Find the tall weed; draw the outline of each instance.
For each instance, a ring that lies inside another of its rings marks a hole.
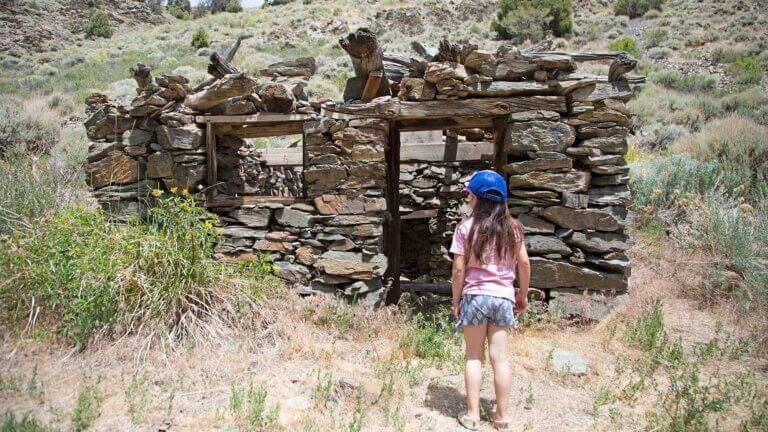
[[[204,219],[207,213],[190,199],[177,196],[159,200],[150,211],[147,221],[133,220],[124,225],[110,224],[101,210],[77,208],[66,211],[31,228],[14,231],[7,242],[0,243],[0,272],[15,277],[0,283],[0,297],[4,312],[10,320],[30,319],[30,325],[37,321],[50,325],[65,336],[83,344],[100,330],[128,332],[145,328],[162,329],[178,339],[192,331],[197,318],[216,316],[214,308],[227,289],[226,276],[232,276],[232,269],[213,261],[213,246],[219,239],[219,235],[209,220]]]

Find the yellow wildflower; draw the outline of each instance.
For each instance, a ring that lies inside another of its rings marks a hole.
[[[181,190],[181,195],[186,197],[190,195],[189,191],[185,188]]]
[[[176,187],[172,187],[170,190],[171,193],[176,194],[178,193],[178,188]]]
[[[655,189],[653,195],[655,196],[659,196],[663,194],[663,191],[660,189]]]
[[[159,189],[154,189],[151,191],[151,195],[155,197],[158,197],[162,195],[163,193],[163,191]]]

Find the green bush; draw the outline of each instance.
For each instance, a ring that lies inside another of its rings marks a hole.
[[[636,57],[639,55],[639,51],[638,46],[636,40],[630,37],[626,37],[617,39],[610,43],[608,47],[610,51],[617,52],[621,52],[629,54]]]
[[[107,15],[102,11],[97,11],[92,14],[90,21],[85,25],[85,36],[91,38],[99,37],[104,38],[111,38],[113,31],[110,25]]]
[[[173,5],[167,8],[168,13],[178,19],[183,20],[187,20],[191,17],[190,16],[189,12],[182,9],[179,6]]]
[[[633,166],[630,185],[633,195],[634,205],[641,207],[649,206],[656,210],[663,210],[679,206],[684,206],[692,203],[698,198],[714,188],[721,186],[731,191],[742,185],[745,178],[739,177],[725,176],[716,162],[701,162],[688,155],[683,154],[662,158],[656,158],[644,163]]]
[[[238,13],[243,11],[240,0],[229,0],[226,5],[225,7],[225,11],[231,13]]]
[[[190,199],[174,196],[158,200],[148,213],[146,221],[131,220],[123,225],[108,223],[102,211],[83,208],[68,210],[31,228],[14,231],[7,242],[0,243],[0,273],[16,275],[15,280],[0,282],[0,301],[9,320],[25,319],[32,303],[41,308],[39,320],[75,341],[84,343],[95,333],[104,330],[108,333],[116,327],[128,332],[151,325],[162,328],[174,336],[181,336],[191,331],[197,318],[214,315],[214,306],[223,298],[228,286],[226,276],[232,276],[227,267],[212,260],[213,248],[221,237],[207,218],[209,214]]]
[[[646,38],[648,42],[648,47],[651,48],[659,46],[665,41],[666,41],[668,37],[668,33],[666,29],[660,28],[653,28],[646,33]]]
[[[491,28],[498,33],[501,38],[521,42],[527,39],[534,41],[541,40],[547,31],[551,31],[556,36],[560,37],[570,35],[573,29],[571,0],[502,0],[496,17],[491,24]]]
[[[715,78],[710,75],[702,74],[682,74],[678,72],[669,70],[650,73],[648,77],[650,81],[667,88],[689,93],[698,92],[713,91],[716,87],[717,82]]]
[[[631,18],[641,17],[652,9],[661,10],[664,0],[618,0],[614,5],[614,11],[616,15],[625,15]]]
[[[428,360],[440,363],[450,359],[451,355],[450,334],[451,327],[449,322],[442,317],[432,316],[418,315],[412,324],[399,340],[399,345],[400,349],[417,357]]]
[[[726,96],[721,100],[721,104],[724,111],[738,114],[751,119],[755,122],[764,126],[768,126],[768,92],[758,87],[754,87],[735,93]]]
[[[207,31],[201,27],[193,34],[191,45],[193,47],[196,49],[204,48],[209,46],[209,39]]]
[[[761,61],[757,56],[753,55],[740,58],[733,63],[731,68],[733,73],[736,75],[736,82],[740,84],[759,84],[762,79],[764,73],[768,67],[765,61]]]
[[[750,120],[734,116],[717,120],[711,123],[691,139],[677,144],[673,150],[689,153],[701,161],[713,161],[722,167],[723,172],[733,176],[740,177],[746,181],[745,188],[755,192],[763,190],[768,182],[768,127],[759,125]]]
[[[58,432],[58,428],[42,426],[35,418],[25,415],[18,419],[15,417],[14,413],[10,411],[6,411],[3,416],[2,423],[0,423],[0,431],[5,432]]]
[[[22,102],[18,100],[8,100],[0,105],[0,157],[7,153],[16,151],[39,155],[48,153],[58,141],[60,137],[60,127],[51,119],[46,119],[38,112],[27,112],[21,107]]]

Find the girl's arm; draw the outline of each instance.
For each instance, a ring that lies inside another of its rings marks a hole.
[[[459,303],[461,299],[465,278],[465,255],[454,255],[452,275],[452,287],[453,313],[455,318],[459,320]]]
[[[524,312],[528,306],[528,294],[531,271],[530,263],[526,247],[524,242],[520,242],[522,243],[519,248],[516,261],[517,262],[518,272],[519,289],[516,294],[516,301],[515,310],[518,312]]]

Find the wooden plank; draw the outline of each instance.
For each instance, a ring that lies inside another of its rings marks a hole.
[[[445,144],[418,144],[403,146],[400,153],[400,160],[403,162],[441,162],[470,161],[491,160],[493,153],[493,144],[489,142],[462,142],[457,145],[454,157],[447,157],[446,148]]]
[[[266,161],[267,166],[303,166],[303,149],[296,147],[292,148],[270,149],[263,150],[263,155]]]
[[[327,103],[322,106],[323,112],[333,112],[356,115],[363,117],[374,117],[392,119],[397,121],[412,119],[423,121],[424,119],[495,117],[503,116],[512,113],[533,110],[545,110],[567,113],[567,106],[565,97],[559,96],[521,96],[523,97],[457,99],[435,100],[419,102],[401,101],[390,98],[379,98],[369,103],[351,104],[338,104]]]
[[[297,122],[303,122],[311,119],[313,116],[306,114],[283,114],[275,113],[261,112],[256,114],[246,115],[233,115],[227,116],[223,115],[197,116],[195,118],[197,123],[232,124],[268,123]]]
[[[293,122],[289,123],[261,124],[221,124],[216,129],[218,135],[227,135],[245,138],[271,137],[275,136],[296,135],[303,133],[303,122]]]
[[[438,209],[428,209],[424,210],[418,210],[407,213],[401,216],[401,220],[410,220],[430,218],[436,217],[439,213]]]
[[[504,118],[496,118],[494,121],[494,131],[493,156],[494,170],[503,176],[505,176],[505,166],[507,162],[507,155],[504,149],[504,145],[507,126],[507,120]]]
[[[493,127],[493,119],[489,117],[459,118],[444,117],[436,119],[422,119],[402,120],[398,122],[402,131],[415,131],[465,129],[482,128],[489,128]]]
[[[533,81],[494,81],[490,82],[481,82],[468,84],[470,96],[479,97],[503,97],[527,95],[552,95],[558,93],[558,81],[537,82]]]
[[[454,130],[445,131],[445,147],[443,155],[443,160],[456,160],[458,152],[458,134]]]
[[[203,201],[203,206],[210,208],[232,207],[236,207],[248,205],[255,205],[261,203],[278,203],[286,205],[289,205],[297,203],[313,203],[312,199],[297,197],[269,196],[240,196],[242,197],[228,198],[221,198]]]
[[[383,77],[383,71],[373,71],[369,73],[363,92],[361,100],[364,102],[369,102],[376,97],[379,88]]]
[[[414,144],[421,144],[438,143],[442,141],[442,130],[429,130],[427,131],[409,131],[405,132],[401,131],[401,146],[406,146]]]
[[[385,152],[386,176],[386,187],[385,194],[388,212],[388,217],[383,225],[384,245],[384,252],[388,260],[388,266],[384,276],[385,283],[391,281],[385,300],[387,305],[398,304],[401,294],[400,284],[401,262],[401,230],[399,185],[400,149],[400,132],[395,121],[389,123],[389,137],[388,141],[389,151]]]
[[[206,127],[206,156],[207,186],[212,189],[208,189],[212,192],[213,190],[211,187],[217,183],[217,167],[215,125],[207,122]]]

